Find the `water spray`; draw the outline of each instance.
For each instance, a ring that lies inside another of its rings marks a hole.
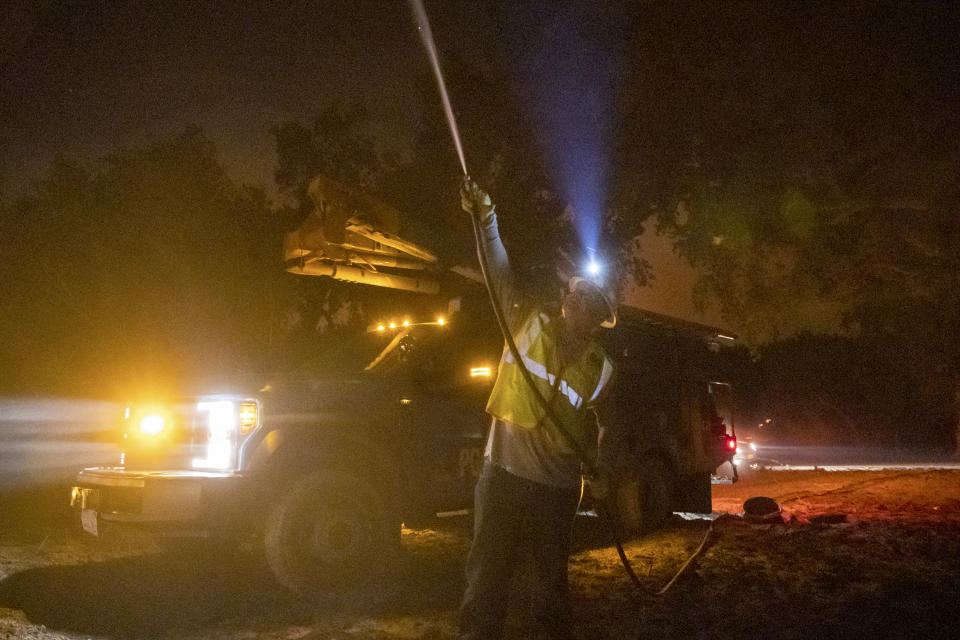
[[[468,177],[464,153],[455,118],[439,63],[437,52],[429,21],[422,0],[409,0],[418,23],[417,28],[434,72],[449,127],[458,156],[464,177]]]

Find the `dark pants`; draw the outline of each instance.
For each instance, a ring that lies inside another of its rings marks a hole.
[[[537,638],[569,638],[571,617],[567,583],[567,567],[572,531],[572,524],[579,497],[579,490],[558,488],[526,480],[487,462],[475,488],[475,532],[466,567],[467,585],[460,613],[461,640],[493,640],[501,637],[508,603],[510,579],[516,569],[519,550],[526,545],[532,553],[535,573],[535,583],[532,601]]]

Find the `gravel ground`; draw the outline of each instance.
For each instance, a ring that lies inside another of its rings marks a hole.
[[[639,592],[631,585],[595,519],[579,519],[576,531],[577,547],[571,561],[571,587],[577,619],[573,634],[578,638],[956,638],[956,613],[960,599],[960,470],[754,472],[737,484],[714,486],[714,507],[727,514],[712,522],[675,520],[663,530],[625,545],[644,586]],[[162,554],[148,537],[130,535],[97,542],[77,532],[66,517],[63,489],[50,488],[0,495],[0,638],[56,639],[135,638],[242,640],[455,638],[456,610],[463,586],[462,567],[470,536],[466,521],[451,519],[438,530],[405,530],[405,563],[399,579],[336,609],[299,602],[274,586],[253,549],[239,554]],[[513,589],[508,638],[529,638],[527,572],[521,569]],[[744,499],[760,495],[774,498],[784,507],[782,524],[751,524],[739,517]],[[656,595],[702,541],[710,525],[706,548],[664,595]],[[824,514],[843,521],[825,525]]]

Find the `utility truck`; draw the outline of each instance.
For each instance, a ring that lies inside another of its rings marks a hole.
[[[301,596],[340,597],[380,576],[400,547],[402,527],[427,527],[439,517],[469,513],[489,424],[484,408],[504,345],[475,274],[466,268],[440,274],[434,254],[399,237],[399,213],[385,205],[319,176],[310,186],[315,212],[284,240],[286,270],[410,292],[416,311],[371,323],[366,332],[320,354],[314,366],[220,382],[193,397],[131,404],[118,419],[117,433],[122,449],[117,466],[86,468],[78,474],[71,501],[86,532],[99,537],[120,526],[151,529],[164,540],[211,539],[222,549],[242,540],[261,546],[276,580]],[[711,376],[713,347],[724,338],[718,330],[635,309],[621,309],[618,325],[601,336],[618,369],[606,419],[615,421],[625,432],[609,495],[626,533],[642,533],[658,526],[673,511],[711,512],[711,474],[734,454],[737,442],[723,410],[724,385]]]

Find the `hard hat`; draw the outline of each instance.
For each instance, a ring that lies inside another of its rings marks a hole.
[[[569,291],[573,292],[579,283],[585,283],[592,289],[600,294],[607,308],[607,318],[601,323],[601,327],[606,328],[611,328],[615,326],[617,321],[616,311],[616,307],[613,294],[605,288],[596,282],[582,277],[574,276],[569,279],[568,283]]]

